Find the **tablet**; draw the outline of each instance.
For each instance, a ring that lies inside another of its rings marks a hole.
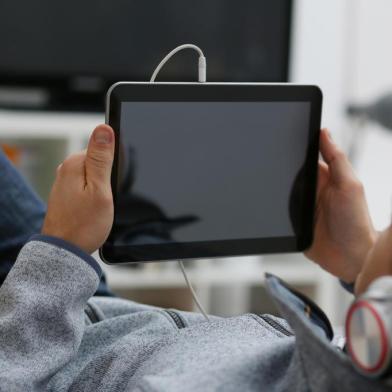
[[[114,222],[110,235],[100,251],[102,260],[111,264],[137,262],[207,258],[282,252],[304,251],[312,242],[317,174],[318,150],[322,95],[319,87],[287,84],[187,83],[159,83],[121,82],[112,86],[107,93],[107,122],[115,131],[116,147],[112,175],[112,187],[114,199]]]

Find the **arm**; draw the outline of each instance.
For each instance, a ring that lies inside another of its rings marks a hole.
[[[78,349],[84,332],[84,309],[86,302],[96,289],[99,281],[99,267],[95,260],[71,245],[54,237],[36,236],[23,247],[14,266],[0,289],[0,389],[5,386],[10,390],[33,390],[42,391],[44,386],[55,373],[70,361]]]
[[[114,132],[107,126],[96,127],[86,152],[71,156],[59,167],[48,205],[48,210],[42,231],[43,235],[32,240],[23,247],[15,264],[0,290],[0,387],[7,385],[7,390],[42,390],[53,375],[71,360],[78,349],[84,332],[84,308],[89,297],[94,293],[99,281],[100,268],[94,259],[87,255],[99,247],[104,241],[109,233],[113,217],[113,207],[110,183],[110,175],[114,152]]]

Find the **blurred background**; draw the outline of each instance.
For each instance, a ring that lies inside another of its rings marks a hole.
[[[371,214],[377,228],[381,229],[390,222],[392,185],[389,175],[392,162],[392,55],[387,44],[392,33],[392,3],[388,0],[236,0],[200,0],[196,2],[180,0],[70,0],[66,2],[14,0],[0,0],[0,145],[41,196],[46,200],[58,165],[66,155],[84,148],[89,134],[95,125],[104,121],[104,100],[106,89],[114,82],[121,80],[146,81],[164,54],[179,44],[192,43],[199,45],[206,54],[208,65],[207,77],[209,81],[293,82],[318,84],[324,92],[323,125],[329,127],[335,139],[349,155],[366,189]],[[276,273],[320,304],[336,326],[341,324],[350,298],[333,278],[298,254],[219,260],[202,260],[186,264],[195,287],[208,312],[228,316],[250,311],[255,312],[276,312],[263,287],[264,271]],[[128,298],[162,306],[193,310],[193,304],[180,272],[174,262],[128,267],[104,267],[112,290]],[[160,80],[183,81],[195,80],[198,68],[194,53],[185,51],[169,62],[159,76]]]

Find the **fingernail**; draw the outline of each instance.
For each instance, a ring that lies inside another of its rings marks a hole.
[[[325,130],[327,131],[328,138],[332,141],[333,141],[332,135],[330,131],[329,130]]]
[[[110,144],[112,140],[112,136],[111,132],[104,128],[98,128],[94,133],[94,141],[98,144]]]

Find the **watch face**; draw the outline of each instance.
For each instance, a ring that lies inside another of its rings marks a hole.
[[[355,366],[360,373],[372,376],[378,376],[385,372],[389,366],[390,360],[389,338],[388,338],[386,325],[382,315],[383,310],[377,302],[364,300],[360,300],[353,304],[349,311],[346,322],[346,331],[348,350]]]

